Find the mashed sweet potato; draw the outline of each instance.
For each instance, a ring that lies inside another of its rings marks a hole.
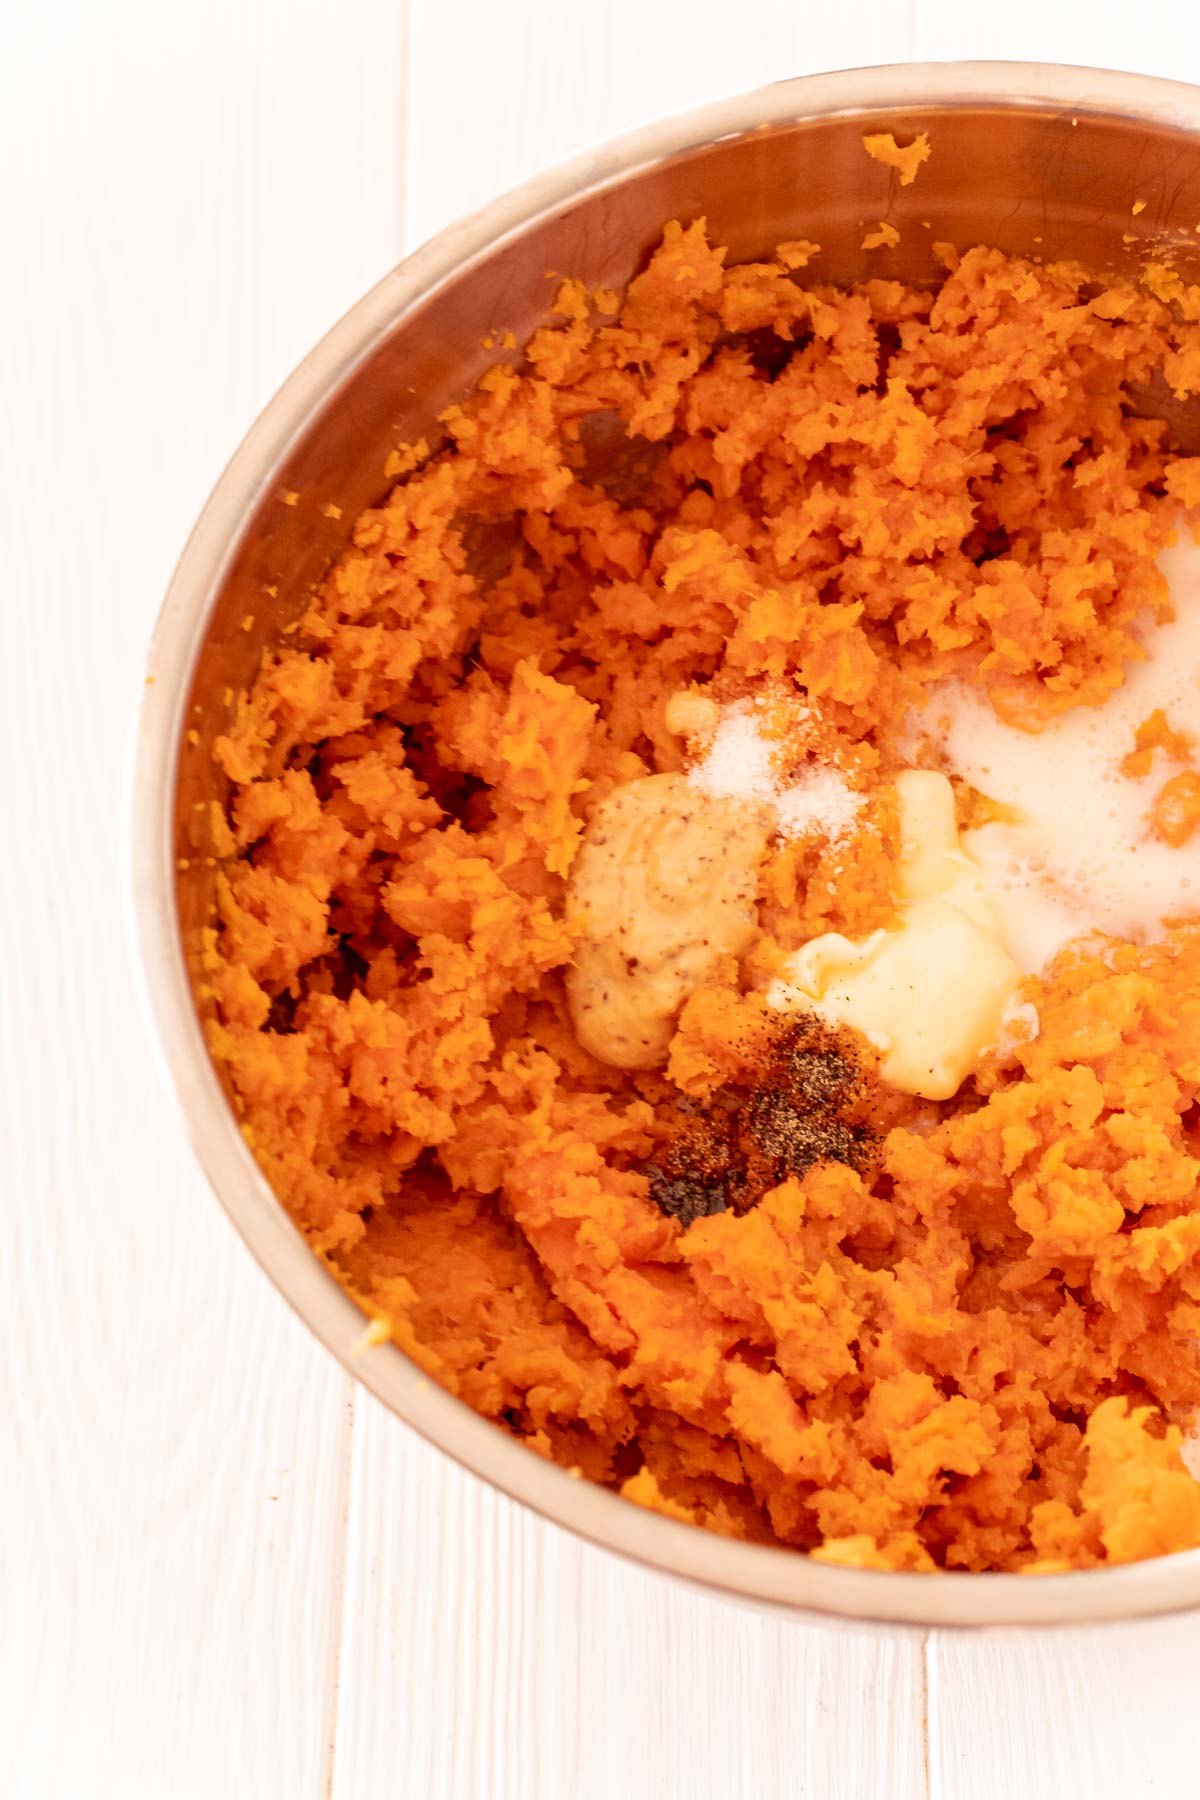
[[[211,955],[212,1052],[229,1070],[249,1143],[315,1250],[398,1343],[438,1381],[542,1454],[678,1519],[872,1568],[1050,1569],[1126,1560],[1200,1544],[1200,1493],[1179,1452],[1200,1396],[1200,929],[1184,924],[1157,947],[1093,942],[1026,986],[1041,1028],[940,1104],[890,1097],[870,1164],[822,1161],[733,1210],[681,1224],[652,1202],[648,1177],[675,1103],[744,1073],[762,1025],[751,996],[757,951],[726,959],[686,1003],[665,1071],[620,1071],[593,1060],[572,1036],[563,989],[573,950],[563,894],[585,821],[617,786],[683,765],[663,710],[690,683],[735,697],[767,682],[800,685],[871,796],[860,829],[840,847],[801,838],[764,862],[757,899],[763,936],[787,948],[820,931],[866,932],[890,916],[899,726],[928,684],[948,674],[981,684],[1005,717],[1033,727],[1059,709],[1101,701],[1119,679],[1137,614],[1166,605],[1155,557],[1200,489],[1200,472],[1126,403],[1132,384],[1200,391],[1200,304],[1162,271],[1140,285],[972,249],[929,291],[871,279],[845,292],[807,277],[808,245],[732,268],[701,223],[674,225],[621,301],[568,281],[517,366],[496,366],[444,420],[446,447],[396,459],[404,478],[365,515],[299,626],[267,656],[216,755],[233,785]]]

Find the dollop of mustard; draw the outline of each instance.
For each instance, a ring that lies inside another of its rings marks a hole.
[[[665,1063],[680,1006],[726,956],[745,953],[757,933],[756,897],[758,870],[773,824],[765,809],[701,792],[680,773],[648,776],[619,788],[595,809],[569,877],[568,917],[580,935],[566,981],[569,1012],[580,1043],[602,1062],[625,1069],[649,1069]]]

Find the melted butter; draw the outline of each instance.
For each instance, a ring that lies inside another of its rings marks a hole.
[[[1141,633],[1146,659],[1127,666],[1123,683],[1101,707],[1073,709],[1034,735],[1002,722],[978,690],[953,686],[932,702],[921,725],[930,725],[952,769],[1011,812],[1011,817],[967,832],[963,842],[986,874],[1001,910],[1005,940],[1024,969],[1039,972],[1070,939],[1097,931],[1134,942],[1152,942],[1162,936],[1168,921],[1200,911],[1200,833],[1177,848],[1166,844],[1151,829],[1152,804],[1171,768],[1159,753],[1146,777],[1131,777],[1120,770],[1139,724],[1160,707],[1171,725],[1200,739],[1200,549],[1181,527],[1181,541],[1159,559],[1177,616]]]
[[[897,894],[900,926],[857,942],[828,933],[805,944],[789,961],[786,979],[773,983],[767,1001],[781,1010],[811,1009],[833,1023],[853,1026],[882,1052],[880,1075],[897,1090],[930,1099],[949,1099],[998,1039],[1022,974],[1003,942],[998,910],[982,869],[961,847],[955,821],[953,789],[942,774],[912,770],[897,777],[901,839]]]

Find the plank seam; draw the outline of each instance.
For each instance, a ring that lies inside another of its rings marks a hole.
[[[931,1800],[930,1734],[929,1707],[930,1694],[929,1671],[929,1651],[931,1632],[927,1629],[921,1633],[920,1646],[921,1688],[921,1750],[925,1800]]]
[[[357,1384],[348,1375],[345,1379],[347,1416],[343,1434],[338,1484],[338,1514],[340,1526],[335,1548],[331,1578],[331,1600],[332,1624],[326,1679],[326,1721],[324,1734],[327,1746],[326,1777],[324,1787],[324,1800],[332,1800],[334,1789],[342,1655],[345,1637],[346,1578],[348,1559],[354,1436],[357,1412],[356,1402]]]
[[[409,188],[411,104],[411,93],[414,64],[414,31],[413,0],[400,0],[400,42],[401,76],[398,115],[398,151],[400,162],[397,196],[396,228],[398,253],[401,258],[409,253],[411,247],[406,240],[412,208]]]

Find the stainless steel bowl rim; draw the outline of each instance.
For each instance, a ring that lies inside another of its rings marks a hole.
[[[1082,67],[996,62],[961,62],[875,67],[783,81],[641,127],[559,164],[449,227],[396,267],[341,319],[292,374],[250,430],[218,482],[186,545],[167,592],[151,644],[125,788],[126,889],[139,989],[167,1086],[177,1097],[195,1153],[237,1230],[285,1299],[345,1368],[397,1415],[475,1474],[588,1541],[703,1589],[805,1619],[852,1625],[996,1628],[1072,1625],[1172,1612],[1200,1604],[1200,1550],[1119,1567],[1045,1575],[880,1572],[834,1566],[786,1550],[732,1541],[652,1513],[542,1460],[438,1386],[391,1343],[357,1352],[364,1317],[294,1228],[248,1149],[210,1061],[190,991],[175,907],[173,809],[183,715],[201,642],[241,532],[325,396],[441,285],[553,210],[669,157],[757,128],[804,119],[978,104],[1047,107],[1200,131],[1200,90],[1181,83]]]

